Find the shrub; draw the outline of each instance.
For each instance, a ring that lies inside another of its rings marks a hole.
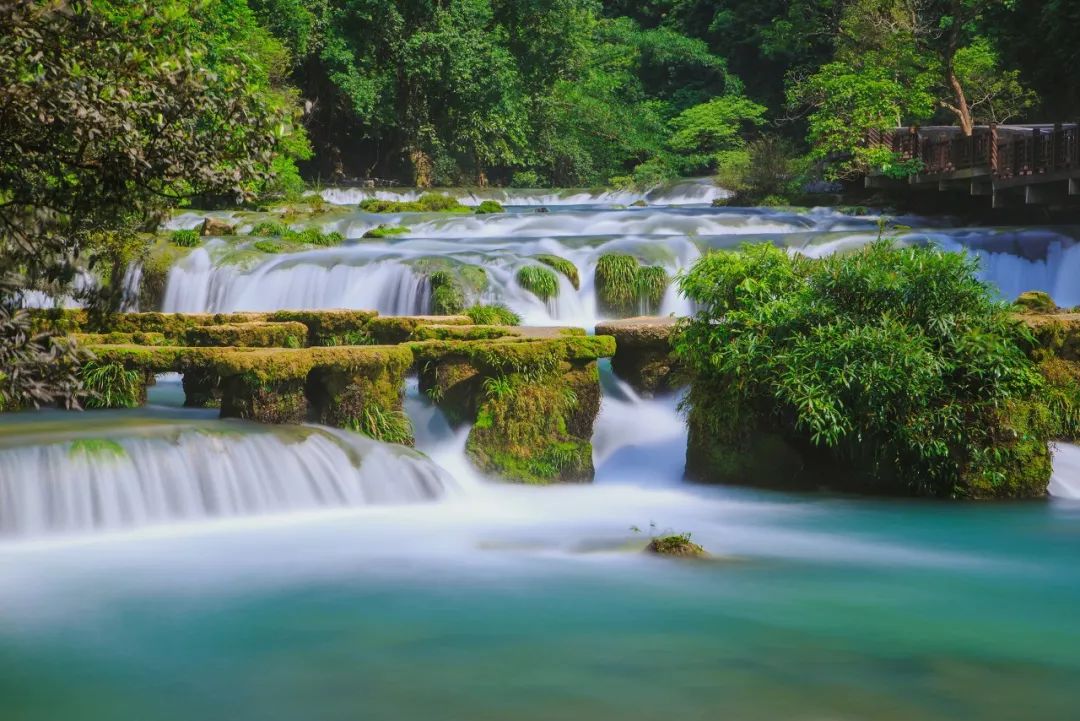
[[[465,312],[475,325],[504,325],[515,326],[521,324],[521,318],[515,313],[504,305],[500,304],[491,304],[487,305],[475,305],[469,308]]]
[[[1044,495],[1051,470],[1047,444],[1056,421],[1043,396],[1045,385],[1035,365],[1024,353],[1033,338],[976,277],[977,259],[931,247],[897,249],[884,240],[856,252],[817,260],[794,257],[768,243],[705,256],[679,281],[682,292],[701,309],[683,324],[675,340],[676,353],[696,376],[687,399],[691,437],[687,471],[704,479],[815,486],[824,480],[856,490],[947,497],[1020,497]],[[784,477],[767,477],[778,465],[785,465]]]
[[[575,290],[580,289],[580,279],[578,269],[573,263],[568,260],[555,255],[547,254],[533,255],[534,259],[552,268],[569,279]]]
[[[173,245],[181,247],[194,247],[199,245],[201,239],[197,230],[191,229],[186,229],[182,230],[177,230],[172,233],[170,237],[170,241]]]
[[[79,368],[79,377],[86,395],[84,405],[88,408],[130,408],[140,406],[143,399],[143,386],[140,372],[136,370],[128,370],[118,363],[103,363],[90,359]]]
[[[404,234],[410,232],[410,228],[406,226],[393,226],[385,224],[381,224],[376,227],[368,230],[363,234],[362,238],[384,238]]]
[[[646,312],[655,312],[659,310],[670,281],[669,277],[665,269],[660,266],[647,266],[637,269],[637,296],[646,307]]]
[[[637,279],[639,264],[634,256],[623,254],[604,254],[598,260],[595,270],[595,284],[598,303],[604,312],[620,315],[629,315],[636,311],[639,287]]]
[[[557,296],[559,287],[558,279],[551,270],[538,266],[524,266],[517,271],[516,280],[521,287],[531,292],[541,300],[546,301]]]
[[[483,200],[475,210],[476,215],[485,214],[503,213],[504,209],[502,205],[496,201],[492,200]]]
[[[541,176],[537,172],[529,170],[518,171],[513,174],[510,184],[511,187],[518,188],[536,188],[545,187],[546,184]]]

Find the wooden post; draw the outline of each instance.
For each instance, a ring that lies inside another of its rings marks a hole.
[[[998,138],[998,130],[997,123],[990,123],[990,143],[989,152],[991,177],[999,177],[999,161]]]

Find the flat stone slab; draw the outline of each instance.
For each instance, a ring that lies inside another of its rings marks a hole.
[[[597,324],[595,331],[597,335],[614,336],[620,347],[625,346],[639,348],[667,348],[679,318],[672,316],[642,316],[633,318],[605,321]]]

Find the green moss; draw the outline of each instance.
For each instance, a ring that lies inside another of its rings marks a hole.
[[[69,457],[76,457],[82,455],[99,458],[122,458],[128,456],[126,451],[118,442],[108,439],[80,439],[72,442],[68,452]]]
[[[480,325],[504,325],[515,326],[520,325],[522,318],[504,305],[500,304],[489,304],[487,305],[475,305],[469,308],[465,312],[474,323]]]
[[[504,209],[502,205],[496,201],[492,200],[483,200],[477,207],[475,211],[476,215],[486,214],[503,213]]]
[[[285,322],[292,321],[303,323],[308,329],[306,346],[355,345],[370,345],[370,334],[367,330],[368,322],[376,316],[376,312],[361,310],[330,310],[328,311],[280,311],[269,314],[266,319],[273,322]]]
[[[281,238],[290,235],[293,231],[285,224],[275,221],[263,221],[256,224],[248,235],[267,237],[274,237]]]
[[[557,296],[559,286],[558,281],[554,273],[546,268],[538,266],[524,266],[517,271],[516,280],[521,287],[531,292],[541,300],[545,302]]]
[[[288,246],[277,240],[262,239],[253,243],[253,247],[260,252],[270,254],[278,254],[286,251]]]
[[[580,289],[580,279],[578,269],[573,263],[568,260],[558,256],[549,254],[542,254],[533,256],[537,261],[552,268],[569,279],[575,290]]]
[[[376,227],[368,230],[363,234],[363,238],[373,238],[377,239],[382,238],[393,237],[399,235],[410,233],[410,228],[402,225],[394,226],[385,224],[381,224]]]
[[[201,238],[198,231],[191,229],[185,229],[183,230],[177,230],[172,233],[170,237],[170,241],[174,246],[190,248],[199,245]]]
[[[448,271],[438,271],[428,277],[431,289],[430,312],[435,315],[455,315],[461,313],[465,307],[465,301],[464,294],[460,286]]]
[[[639,288],[638,275],[639,263],[635,257],[627,254],[604,254],[598,259],[594,276],[598,303],[602,312],[623,316],[636,313]]]
[[[457,199],[445,194],[425,193],[414,201],[394,201],[374,199],[367,199],[361,202],[359,206],[362,211],[373,213],[428,212],[470,213],[471,209],[461,204]]]
[[[192,346],[276,347],[295,348],[301,347],[307,335],[307,328],[303,323],[294,322],[260,322],[198,326],[185,332],[185,344]]]
[[[1054,313],[1058,311],[1058,308],[1051,297],[1047,293],[1039,291],[1029,291],[1020,294],[1014,304],[1020,308],[1021,312],[1038,313]]]
[[[344,238],[339,232],[322,233],[317,227],[311,227],[298,231],[293,230],[286,225],[276,221],[264,221],[255,225],[250,232],[250,236],[261,236],[265,238],[274,238],[291,243],[321,246],[329,246],[338,245],[344,242]],[[288,248],[284,245],[273,246],[267,243],[256,243],[255,246],[264,252],[273,253],[280,253]],[[268,248],[279,248],[274,251]]]
[[[77,333],[72,335],[73,339],[81,346],[101,345],[137,345],[162,346],[168,343],[163,333],[149,333],[137,331],[130,333],[115,332],[109,333]]]

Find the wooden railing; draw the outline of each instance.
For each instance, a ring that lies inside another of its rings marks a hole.
[[[1058,124],[1052,125],[1016,126],[978,126],[970,136],[964,136],[958,127],[911,128],[871,133],[868,139],[870,145],[889,148],[903,160],[919,159],[922,164],[921,175],[942,175],[964,170],[983,170],[997,179],[1006,179],[1080,169],[1080,128],[1075,124]]]

